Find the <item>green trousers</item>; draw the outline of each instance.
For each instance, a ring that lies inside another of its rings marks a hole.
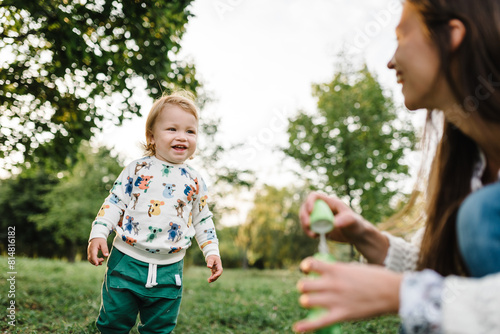
[[[182,290],[182,279],[183,261],[168,265],[157,265],[157,285],[151,288],[145,288],[148,272],[148,264],[137,260],[113,248],[107,262],[107,268],[102,289],[101,309],[96,324],[102,334],[127,334],[135,324],[139,313],[140,323],[138,327],[139,332],[143,334],[156,334],[171,333],[176,325],[181,302]]]

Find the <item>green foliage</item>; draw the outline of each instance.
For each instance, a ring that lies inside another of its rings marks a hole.
[[[217,230],[217,233],[219,241],[219,248],[224,268],[241,268],[243,261],[243,256],[244,254],[242,249],[236,246],[235,241],[237,239],[239,228],[239,226],[234,226],[232,227],[224,227]]]
[[[305,194],[295,189],[284,188],[280,189],[267,185],[256,194],[253,207],[247,217],[247,222],[240,227],[237,240],[237,245],[246,251],[249,264],[264,268],[283,268],[297,263],[304,258],[315,253],[317,249],[317,241],[309,238],[302,231],[298,215],[298,210]]]
[[[221,227],[219,223],[218,227],[216,224],[217,234],[219,242],[219,246],[222,262],[224,268],[242,268],[243,253],[240,248],[236,247],[235,242],[238,232],[238,226],[232,227]],[[203,254],[195,242],[188,250],[184,260],[186,265],[205,266],[206,264]]]
[[[17,253],[28,256],[52,256],[56,251],[56,247],[53,242],[51,234],[42,234],[38,232],[34,223],[28,219],[31,216],[43,213],[45,209],[41,200],[59,181],[55,174],[51,172],[49,167],[37,164],[28,169],[23,169],[17,176],[10,179],[0,180],[0,216],[3,217],[0,221],[0,227],[5,234],[8,226],[12,226],[16,228],[16,239]],[[2,252],[6,251],[6,243],[1,243],[0,248]]]
[[[23,160],[21,177],[15,176],[10,180],[1,180],[0,213],[13,218],[2,221],[2,225],[24,226],[27,230],[19,240],[26,255],[65,256],[71,259],[85,247],[90,226],[81,222],[94,217],[105,196],[106,187],[117,176],[104,175],[80,159],[98,159],[78,152],[81,143],[89,139],[107,123],[119,124],[125,119],[139,113],[139,101],[134,96],[134,89],[143,81],[147,82],[146,90],[150,97],[157,98],[162,92],[181,89],[197,93],[200,105],[204,103],[194,66],[178,58],[180,42],[190,15],[189,6],[192,0],[165,1],[124,0],[104,1],[93,0],[61,1],[39,0],[2,1],[0,8],[0,114],[0,159],[0,168],[9,170],[13,167],[10,161]],[[230,149],[222,147],[215,139],[218,121],[203,118],[200,131],[206,135],[206,146],[201,148],[203,167],[216,185],[211,205],[216,219],[231,208],[223,206],[219,199],[237,190],[238,186],[250,187],[253,181],[252,172],[235,170],[221,164],[220,157]],[[55,238],[45,240],[46,234]],[[81,198],[73,200],[76,193]],[[21,152],[25,159],[19,158]],[[63,175],[61,179],[54,176]]]
[[[332,82],[313,85],[314,95],[318,100],[318,112],[312,115],[301,113],[291,120],[288,128],[289,145],[283,152],[298,161],[307,173],[314,175],[315,181],[311,181],[316,188],[348,199],[351,205],[368,220],[376,222],[391,214],[393,210],[388,204],[398,191],[395,182],[408,176],[408,166],[401,160],[414,146],[414,130],[410,122],[404,121],[397,117],[392,100],[385,96],[379,83],[366,67],[353,73],[345,66],[335,74]]]
[[[15,175],[10,179],[0,180],[0,216],[9,217],[0,221],[0,225],[5,232],[8,226],[15,226],[23,231],[16,239],[19,253],[27,256],[62,257],[72,260],[80,256],[85,258],[87,242],[93,220],[116,178],[122,170],[122,163],[118,160],[106,148],[92,149],[85,141],[81,146],[74,165],[68,171],[59,171],[50,159],[44,159],[38,164],[27,164],[19,175]],[[233,208],[221,204],[222,200],[230,191],[237,192],[239,188],[251,185],[251,172],[217,168],[220,164],[219,156],[211,155],[209,160],[201,155],[202,168],[217,184],[210,189],[214,199],[209,204],[214,213],[214,220],[217,226],[221,216]],[[218,229],[221,249],[225,266],[241,266],[242,253],[234,246],[234,240],[237,233],[236,228]],[[186,262],[204,266],[205,261],[197,246],[188,252]],[[215,131],[209,138],[214,147],[218,147],[214,138]],[[0,252],[5,252],[5,245],[0,245]],[[217,128],[216,122],[211,122],[213,129]],[[227,153],[221,147],[220,154]],[[212,152],[208,149],[205,154]]]
[[[87,242],[92,222],[102,203],[122,169],[121,163],[111,155],[109,150],[101,148],[95,152],[88,145],[82,145],[78,153],[77,163],[65,175],[56,186],[39,199],[43,204],[44,212],[29,216],[29,220],[35,223],[39,234],[47,234],[51,236],[51,240],[60,250],[59,255],[67,257],[72,262],[77,254],[85,254]]]
[[[304,317],[307,311],[298,305],[298,294],[295,285],[302,276],[298,271],[280,270],[233,270],[225,269],[221,278],[216,283],[208,284],[206,280],[209,275],[209,269],[198,267],[187,267],[184,273],[184,292],[176,333],[202,333],[206,334],[233,333],[255,334],[259,333],[292,333],[291,328],[294,322]],[[8,326],[6,311],[1,316],[0,332],[8,334],[63,333],[84,334],[98,334],[94,323],[100,307],[100,291],[105,270],[104,266],[96,268],[84,261],[71,264],[61,261],[22,258],[18,257],[16,263],[16,327]],[[366,334],[371,333],[396,334],[399,320],[396,315],[365,321],[342,323],[342,334]],[[8,305],[7,293],[2,293],[0,297],[0,304]],[[0,280],[0,290],[8,291],[7,280]],[[4,257],[0,257],[3,264],[8,260]],[[135,327],[130,333],[138,334]]]
[[[195,92],[199,84],[195,77],[194,66],[176,58],[186,23],[191,14],[187,8],[192,0],[165,1],[121,0],[108,1],[88,0],[70,1],[36,0],[9,0],[1,2],[0,11],[0,48],[2,52],[0,63],[0,109],[2,128],[0,139],[0,157],[7,157],[19,152],[24,154],[25,161],[36,161],[49,157],[62,165],[74,160],[80,141],[89,139],[106,119],[117,124],[139,112],[139,103],[134,99],[133,92],[139,78],[147,82],[147,91],[151,97],[157,97],[161,91],[174,89],[178,87]]]

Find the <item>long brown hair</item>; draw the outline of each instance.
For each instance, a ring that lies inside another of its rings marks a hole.
[[[468,122],[473,112],[486,121],[500,122],[500,57],[500,2],[496,0],[406,0],[420,13],[430,36],[439,51],[442,71],[446,77],[457,101],[462,106],[463,114],[453,119],[444,118],[442,133],[435,152],[428,179],[426,214],[426,227],[422,242],[418,265],[418,269],[431,268],[443,275],[458,274],[468,274],[458,251],[456,232],[456,217],[459,206],[471,190],[470,181],[472,177],[474,165],[478,158],[478,149],[476,143],[459,129],[460,122]],[[464,25],[467,31],[461,44],[455,51],[450,48],[450,32],[448,22],[453,19],[459,19]],[[430,132],[435,111],[428,111],[426,133]]]

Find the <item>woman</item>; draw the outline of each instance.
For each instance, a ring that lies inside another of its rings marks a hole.
[[[300,215],[303,227],[308,235],[315,236],[309,229],[309,215],[316,199],[321,198],[327,202],[335,215],[335,229],[329,237],[333,240],[352,243],[371,265],[347,264],[328,264],[308,258],[301,264],[302,270],[320,272],[321,279],[299,281],[298,288],[303,294],[299,300],[305,307],[323,307],[329,311],[323,318],[313,321],[300,321],[295,326],[296,331],[310,331],[336,322],[400,312],[404,333],[500,333],[500,184],[500,95],[500,2],[495,0],[405,0],[399,25],[396,29],[398,48],[387,66],[396,71],[397,82],[401,84],[406,106],[412,110],[423,108],[428,109],[427,132],[435,121],[434,114],[444,115],[441,138],[435,152],[427,187],[426,225],[417,243],[411,244],[378,230],[335,197],[317,193],[311,194],[302,206]]]

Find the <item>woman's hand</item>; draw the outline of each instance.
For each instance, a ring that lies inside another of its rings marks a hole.
[[[316,307],[325,308],[327,312],[323,317],[312,320],[301,320],[294,325],[294,331],[303,332],[315,330],[337,322],[363,319],[390,313],[397,313],[399,306],[399,289],[403,275],[392,272],[378,266],[369,265],[337,263],[327,263],[310,258],[306,258],[301,264],[301,269],[306,272],[317,272],[321,277],[299,280],[297,287],[302,294],[299,300],[301,305],[308,308]]]
[[[327,203],[335,217],[334,226],[334,230],[326,235],[329,239],[340,242],[352,243],[365,258],[371,263],[382,264],[386,256],[389,245],[388,239],[382,234],[370,223],[361,216],[357,214],[347,205],[335,196],[328,196],[325,194],[317,192],[310,193],[300,208],[299,215],[304,232],[311,237],[318,236],[310,228],[310,215],[314,207],[314,202],[318,199],[322,199]]]
[[[305,201],[301,206],[299,214],[303,229],[308,236],[313,237],[317,236],[314,232],[310,230],[310,215],[314,207],[314,202],[318,199],[324,200],[329,206],[335,216],[335,228],[332,233],[327,234],[329,238],[335,241],[352,243],[362,235],[368,222],[365,222],[363,218],[357,214],[355,214],[351,208],[335,196],[328,196],[324,193],[314,192],[309,194]]]

